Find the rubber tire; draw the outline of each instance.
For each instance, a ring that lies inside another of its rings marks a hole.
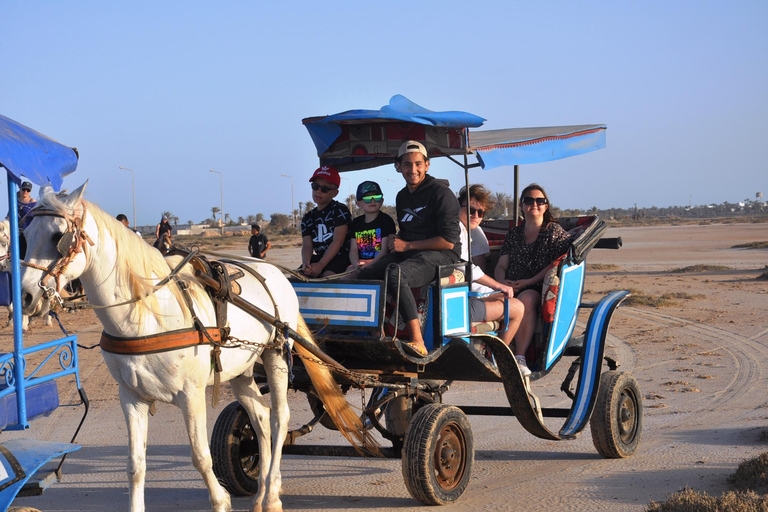
[[[430,404],[422,407],[414,415],[405,434],[402,458],[402,471],[406,487],[413,498],[426,505],[445,505],[457,501],[465,491],[470,481],[474,460],[474,444],[472,430],[466,415],[456,407],[443,404]]]
[[[213,428],[210,445],[213,462],[213,470],[218,480],[230,494],[237,496],[247,496],[256,494],[258,490],[259,464],[259,453],[258,442],[246,411],[236,400],[226,406],[219,415]]]
[[[599,392],[593,413],[590,421],[593,443],[598,452],[605,458],[624,458],[632,456],[636,451],[642,438],[643,418],[643,410],[642,397],[638,384],[632,374],[618,371],[606,371],[601,375]]]

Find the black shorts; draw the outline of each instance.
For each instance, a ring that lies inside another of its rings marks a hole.
[[[335,257],[326,265],[321,274],[327,271],[330,271],[336,274],[342,273],[346,271],[350,264],[349,258],[347,253],[340,253]],[[314,263],[319,262],[322,256],[315,254],[310,258],[310,263]]]

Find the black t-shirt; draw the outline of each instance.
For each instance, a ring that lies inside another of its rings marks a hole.
[[[267,237],[264,234],[260,233],[250,237],[248,249],[251,256],[256,258],[260,258],[263,251],[266,250],[268,241]]]
[[[460,257],[461,253],[459,219],[460,207],[457,199],[448,187],[427,174],[424,180],[413,192],[406,187],[399,192],[396,198],[396,204],[399,228],[399,235],[402,240],[409,241],[426,240],[439,235],[449,242],[454,244],[453,252]]]
[[[384,242],[387,236],[396,232],[395,224],[392,218],[385,213],[380,211],[377,217],[370,223],[365,223],[365,215],[359,216],[352,221],[350,232],[350,238],[354,238],[357,244],[359,260],[372,260],[381,250]]]
[[[322,257],[325,253],[333,240],[333,233],[336,227],[347,225],[351,223],[352,219],[348,207],[335,200],[332,200],[324,210],[319,211],[316,207],[302,217],[301,229],[302,237],[308,236],[312,237],[313,248],[315,253]],[[348,244],[343,244],[339,254],[344,254],[348,253]]]

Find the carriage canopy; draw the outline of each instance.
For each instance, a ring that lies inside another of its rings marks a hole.
[[[40,186],[51,185],[58,191],[63,183],[63,177],[75,171],[78,161],[77,150],[63,145],[44,135],[4,116],[0,115],[0,165],[6,168],[10,177],[19,185],[22,174],[36,184]]]
[[[342,171],[356,170],[394,163],[398,149],[404,140],[418,140],[424,144],[431,157],[474,154],[483,169],[514,165],[544,162],[573,156],[604,148],[606,126],[601,124],[534,128],[521,128],[498,130],[469,130],[481,126],[486,120],[471,113],[456,111],[434,112],[417,105],[401,95],[394,95],[389,103],[378,110],[352,110],[328,116],[307,118],[303,121],[316,147],[321,165],[331,165]]]

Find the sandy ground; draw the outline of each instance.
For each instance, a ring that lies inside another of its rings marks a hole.
[[[595,452],[588,429],[574,441],[550,442],[531,437],[513,418],[471,417],[477,457],[470,487],[459,502],[443,510],[583,510],[638,511],[687,485],[716,494],[728,489],[726,479],[739,462],[768,450],[759,433],[768,429],[768,281],[755,280],[768,263],[768,251],[730,249],[734,244],[768,240],[766,224],[724,225],[626,228],[609,230],[607,236],[622,236],[625,245],[620,251],[596,250],[590,254],[585,300],[594,300],[613,289],[631,289],[654,295],[679,292],[688,294],[664,308],[622,306],[614,316],[607,351],[638,379],[644,398],[645,423],[642,443],[636,456],[621,460],[603,459]],[[115,386],[97,349],[79,351],[82,382],[91,399],[91,410],[78,440],[84,446],[64,464],[64,478],[41,497],[19,498],[16,503],[49,511],[127,510],[126,475],[127,437]],[[286,510],[427,510],[410,497],[403,483],[398,460],[371,460],[286,456],[283,460],[283,502]],[[161,405],[150,423],[146,501],[149,510],[210,510],[205,489],[191,462],[180,413],[173,407]],[[26,437],[68,441],[81,413],[73,387],[61,383],[63,406],[49,417],[35,421]],[[446,403],[506,405],[502,386],[493,384],[457,383],[445,397]],[[100,327],[91,312],[81,311],[61,316],[65,326],[86,346],[97,344]],[[544,406],[565,407],[569,401],[558,389],[567,365],[563,364],[549,377],[533,384]],[[294,425],[310,417],[306,402],[301,394],[290,395]],[[36,322],[27,342],[32,343],[57,337],[58,327],[47,328]],[[299,263],[296,249],[272,250],[269,259],[289,266]],[[320,427],[309,438],[311,442],[341,444],[338,435]],[[694,264],[723,265],[725,270],[685,273],[673,271]],[[7,351],[11,343],[11,328],[0,330],[0,345]],[[233,498],[234,510],[248,510],[250,498]],[[209,408],[209,433],[219,411]],[[550,428],[558,429],[562,420],[549,420]],[[4,440],[20,434],[3,432]]]

